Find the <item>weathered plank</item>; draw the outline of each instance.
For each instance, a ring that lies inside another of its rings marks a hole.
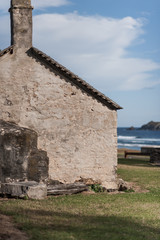
[[[47,195],[67,195],[79,193],[85,191],[89,190],[88,189],[87,185],[86,185],[82,183],[75,183],[71,184],[63,184],[53,185],[49,185],[47,188]]]

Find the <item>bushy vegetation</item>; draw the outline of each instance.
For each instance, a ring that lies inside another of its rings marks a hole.
[[[104,192],[104,188],[99,184],[93,184],[90,186],[90,190],[94,191],[95,193]]]

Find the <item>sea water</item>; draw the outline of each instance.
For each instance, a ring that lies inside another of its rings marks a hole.
[[[137,128],[133,129],[135,130],[130,130],[127,128],[118,128],[117,132],[118,134],[118,148],[125,148],[139,150],[142,148],[140,147],[155,146],[160,146],[160,131],[145,130],[141,130]]]

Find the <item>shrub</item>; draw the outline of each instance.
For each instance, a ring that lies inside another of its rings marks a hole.
[[[104,188],[99,184],[92,184],[91,186],[91,190],[97,193],[100,192],[104,192]]]

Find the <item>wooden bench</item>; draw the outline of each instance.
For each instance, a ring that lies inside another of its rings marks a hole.
[[[150,156],[150,153],[137,152],[125,151],[125,159],[126,159],[128,155],[132,155],[135,156],[133,155],[137,156],[135,155],[142,156]]]

